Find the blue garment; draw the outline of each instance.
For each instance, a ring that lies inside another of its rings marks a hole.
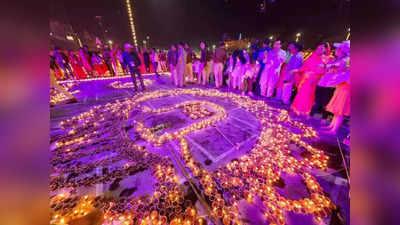
[[[260,47],[262,48],[259,48],[257,56],[257,60],[261,63],[265,62],[264,61],[265,53],[266,50],[268,52],[272,49],[269,47],[265,47],[267,48]]]
[[[286,67],[287,70],[290,71],[294,69],[297,69],[301,67],[303,63],[303,53],[301,52],[299,52],[295,55],[291,55]]]
[[[291,55],[289,60],[285,68],[284,78],[283,80],[287,82],[292,81],[294,81],[295,75],[295,74],[288,73],[292,70],[300,68],[303,64],[303,56],[304,56],[302,52],[298,52],[296,55]]]
[[[122,53],[123,63],[125,67],[127,66],[131,69],[137,69],[141,64],[140,58],[138,56],[136,52],[127,52],[125,51]]]

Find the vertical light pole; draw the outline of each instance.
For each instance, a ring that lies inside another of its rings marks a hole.
[[[350,28],[347,29],[346,40],[348,40],[350,39]]]
[[[80,48],[81,47],[83,46],[81,41],[79,37],[77,37],[78,43]]]
[[[297,33],[296,36],[296,42],[298,42],[300,38],[301,34],[302,33]]]
[[[135,46],[138,46],[137,41],[135,29],[133,15],[131,7],[131,0],[126,0],[126,4],[129,20],[131,30],[132,34],[133,41]]]

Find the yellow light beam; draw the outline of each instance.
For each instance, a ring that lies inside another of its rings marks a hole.
[[[131,0],[126,0],[126,5],[129,18],[130,27],[132,34],[133,41],[135,46],[138,46],[137,41],[135,29],[133,16],[132,11],[131,4]]]

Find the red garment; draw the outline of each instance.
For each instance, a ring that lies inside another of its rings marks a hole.
[[[351,111],[350,102],[350,85],[348,82],[344,82],[339,85],[338,86],[335,91],[333,96],[330,101],[326,107],[326,110],[334,114],[335,115],[339,115],[339,116],[343,115],[350,116]]]
[[[154,68],[153,63],[150,63],[150,73],[154,73],[155,72]]]
[[[78,79],[86,79],[87,77],[87,75],[84,69],[83,70],[83,65],[80,59],[75,55],[71,55],[69,58],[70,63],[73,69],[75,77]]]
[[[298,91],[296,96],[291,106],[291,109],[298,114],[304,115],[308,115],[310,112],[314,103],[315,97],[315,91],[318,81],[325,71],[321,64],[323,64],[323,60],[321,56],[313,53],[304,63],[302,67],[299,69],[299,73],[301,73],[301,80],[298,86]]]
[[[141,64],[139,68],[140,69],[140,73],[142,74],[146,73],[146,70],[144,62],[143,53],[139,53],[141,54],[138,54],[141,62]]]
[[[58,80],[62,80],[66,77],[64,75],[59,68],[57,68],[53,71],[55,71],[55,75],[57,79]]]
[[[103,63],[99,63],[101,64],[95,64],[95,68],[99,76],[104,76],[104,75],[108,70],[107,66]]]

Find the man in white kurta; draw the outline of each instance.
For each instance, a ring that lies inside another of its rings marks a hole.
[[[288,47],[288,51],[290,52],[290,56],[285,68],[281,76],[284,76],[282,77],[283,83],[282,88],[280,91],[282,92],[281,96],[277,95],[282,101],[285,104],[289,104],[291,96],[295,78],[295,71],[302,66],[303,62],[303,53],[301,52],[302,48],[302,45],[298,43],[290,43]],[[278,93],[279,93],[279,89],[277,89],[277,93]]]
[[[268,52],[266,63],[265,67],[261,75],[260,83],[261,89],[261,95],[264,96],[268,97],[272,97],[276,85],[278,81],[279,76],[281,67],[286,57],[286,53],[285,51],[281,49],[281,44],[280,40],[276,40],[274,43],[273,48],[272,50]]]

